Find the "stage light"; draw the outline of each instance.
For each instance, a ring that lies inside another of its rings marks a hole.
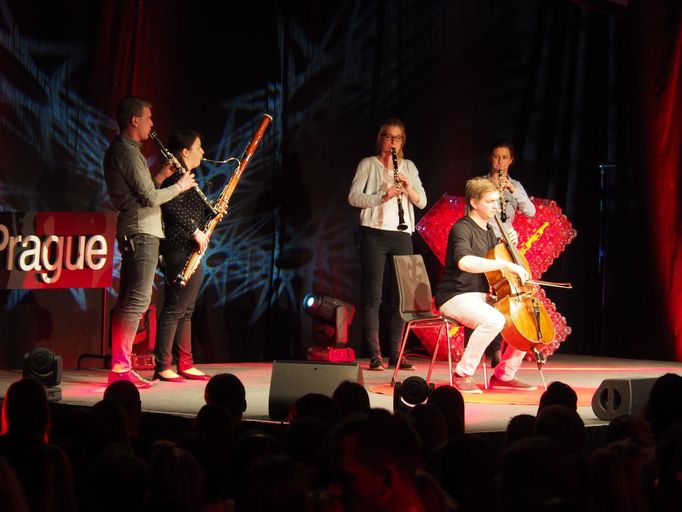
[[[313,319],[313,338],[314,346],[308,349],[308,358],[314,360],[322,360],[336,362],[350,362],[355,360],[354,349],[342,347],[348,343],[348,329],[353,320],[355,313],[355,307],[347,302],[325,295],[313,293],[308,293],[303,300],[303,308]]]
[[[423,377],[413,376],[406,379],[402,382],[396,382],[394,386],[393,401],[393,407],[394,413],[398,411],[408,412],[414,406],[425,402],[435,387],[434,383],[427,384]]]
[[[61,400],[61,389],[56,386],[60,386],[62,375],[62,357],[58,355],[46,348],[36,348],[32,352],[24,354],[24,364],[22,374],[24,378],[28,377],[36,379],[47,388],[48,401]]]

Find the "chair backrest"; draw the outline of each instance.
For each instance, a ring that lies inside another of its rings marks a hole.
[[[432,307],[432,292],[428,276],[422,256],[418,254],[413,255],[399,255],[393,256],[394,265],[399,293],[401,316],[407,321],[418,318],[422,318],[433,316]]]

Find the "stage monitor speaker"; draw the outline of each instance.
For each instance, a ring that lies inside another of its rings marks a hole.
[[[637,415],[642,413],[647,402],[651,389],[657,378],[645,378],[643,379],[607,379],[603,381],[595,392],[592,399],[592,409],[596,416],[600,419],[609,421],[623,415]]]
[[[309,393],[320,393],[331,397],[334,391],[340,383],[346,380],[364,385],[362,370],[358,363],[334,363],[315,361],[281,361],[275,360],[273,364],[269,396],[269,417],[274,420],[283,420],[287,418],[290,406],[299,398]]]

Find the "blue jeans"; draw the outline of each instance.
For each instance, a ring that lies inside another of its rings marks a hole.
[[[387,231],[364,227],[361,227],[362,238],[360,251],[362,271],[362,303],[364,338],[371,358],[381,358],[379,335],[379,309],[382,301],[383,281],[386,262],[390,264],[391,294],[390,345],[389,359],[393,362],[397,361],[404,324],[399,309],[399,300],[392,260],[392,255],[408,255],[413,253],[412,239],[409,233],[394,231]]]
[[[119,245],[122,255],[122,260],[118,301],[112,312],[111,324],[112,344],[112,371],[123,372],[131,369],[131,356],[134,339],[138,329],[141,317],[148,309],[152,296],[154,278],[158,261],[159,240],[156,236],[140,233],[129,236],[127,241],[119,239]]]
[[[172,349],[177,350],[178,370],[183,371],[193,367],[191,328],[191,320],[195,307],[195,301],[203,279],[203,269],[200,265],[184,287],[173,283],[176,277],[182,270],[188,258],[183,252],[168,251],[163,254],[165,266],[164,271],[166,278],[164,305],[157,324],[157,333],[155,349],[156,370],[160,372],[170,368],[172,361]]]

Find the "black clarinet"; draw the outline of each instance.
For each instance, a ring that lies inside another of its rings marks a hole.
[[[157,136],[155,132],[151,131],[149,136],[156,144],[159,150],[167,161],[175,170],[175,171],[181,175],[188,171],[179,161],[163,144]],[[218,213],[209,200],[196,184],[192,187],[212,214],[214,217]]]
[[[402,193],[397,196],[399,223],[397,227],[398,230],[403,231],[407,229],[408,227],[405,222],[404,217],[404,211],[402,203]],[[399,185],[398,174],[398,165],[397,154],[395,148],[391,148],[392,161],[393,163],[394,181],[396,185]]]
[[[503,223],[506,222],[508,216],[507,213],[507,203],[504,186],[502,185],[503,173],[502,169],[498,169],[498,186],[500,197],[500,219]]]

